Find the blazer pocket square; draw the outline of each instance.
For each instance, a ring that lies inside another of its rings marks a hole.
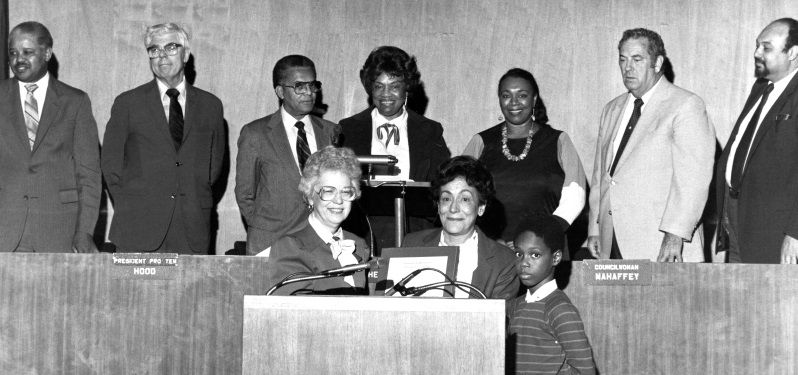
[[[789,120],[791,117],[791,115],[789,114],[777,114],[776,119],[776,121]]]

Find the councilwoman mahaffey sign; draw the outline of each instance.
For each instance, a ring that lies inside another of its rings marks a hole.
[[[600,261],[583,261],[584,273],[584,283],[587,285],[651,285],[652,265],[649,260],[602,260]]]

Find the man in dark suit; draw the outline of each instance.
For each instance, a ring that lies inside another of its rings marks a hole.
[[[302,170],[309,155],[326,146],[337,143],[338,128],[336,124],[311,115],[321,83],[316,80],[315,64],[308,58],[300,55],[291,55],[280,58],[273,70],[273,86],[282,106],[275,113],[247,124],[242,128],[238,142],[235,195],[241,212],[247,224],[247,254],[254,255],[266,250],[280,237],[307,220],[307,207],[298,188]]]
[[[757,38],[754,56],[756,81],[728,141],[717,167],[717,192],[721,223],[718,250],[728,250],[728,261],[734,263],[781,263],[798,264],[798,74],[798,20],[784,17],[769,24]]]
[[[191,254],[208,252],[211,213],[213,202],[211,187],[220,174],[225,147],[223,108],[220,100],[212,94],[189,85],[185,80],[184,68],[190,54],[188,35],[179,26],[170,23],[149,27],[146,32],[145,45],[155,80],[119,95],[113,104],[111,116],[107,126],[102,149],[102,169],[114,203],[115,211],[109,237],[119,251],[128,252],[152,251]]]
[[[101,183],[97,126],[93,117],[90,100],[86,93],[60,82],[48,73],[47,68],[52,55],[53,40],[45,25],[32,21],[18,24],[9,35],[9,65],[15,77],[4,81],[0,85],[0,130],[4,136],[0,140],[0,246],[0,251],[57,252],[97,252],[92,238],[99,211]]]

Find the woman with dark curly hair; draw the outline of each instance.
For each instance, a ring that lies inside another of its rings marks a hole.
[[[369,257],[369,252],[363,239],[353,234],[341,229],[341,224],[350,213],[352,204],[360,195],[360,165],[351,149],[328,146],[311,155],[307,161],[298,187],[308,206],[309,214],[304,226],[279,238],[275,244],[271,246],[268,276],[272,285],[295,273],[303,272],[317,274],[321,271],[358,263]],[[367,294],[366,279],[364,272],[360,272],[343,278],[332,278],[289,284],[277,290],[275,295],[310,294]]]
[[[443,228],[425,230],[408,234],[403,241],[402,247],[459,246],[460,251],[457,268],[456,281],[466,282],[478,288],[489,298],[511,300],[516,297],[519,289],[519,281],[515,266],[515,256],[513,251],[486,236],[476,225],[477,218],[484,214],[487,205],[496,193],[492,176],[482,164],[470,156],[457,156],[441,164],[436,177],[432,180],[430,189],[437,206],[438,214]],[[468,298],[468,293],[458,289],[455,293],[455,298]]]
[[[442,134],[442,125],[407,108],[408,98],[417,93],[421,83],[416,59],[399,48],[391,46],[381,46],[372,51],[360,71],[360,78],[363,86],[370,98],[371,106],[358,114],[340,121],[342,145],[353,149],[357,155],[393,155],[399,160],[395,167],[373,168],[373,172],[381,178],[396,180],[429,181],[434,175],[436,168],[451,155]],[[365,189],[361,203],[373,219],[374,231],[381,246],[393,244],[393,202],[384,190],[379,197]],[[411,189],[407,198],[406,209],[408,220],[408,231],[433,227],[429,218],[434,218],[434,209],[423,196],[415,197]],[[357,233],[365,236],[364,229],[361,221]]]
[[[553,215],[565,231],[584,208],[585,200],[586,177],[576,150],[567,134],[549,126],[545,107],[540,99],[538,86],[532,74],[524,69],[514,68],[505,73],[499,81],[498,98],[504,121],[474,136],[464,150],[464,154],[472,156],[481,161],[494,177],[497,193],[494,205],[485,213],[481,225],[488,235],[502,241],[512,248],[512,240],[518,225],[524,218],[532,214]]]

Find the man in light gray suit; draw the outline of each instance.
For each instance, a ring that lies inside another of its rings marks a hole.
[[[90,100],[86,93],[61,82],[49,74],[47,68],[52,55],[53,40],[45,25],[32,21],[19,24],[9,34],[9,64],[15,76],[0,83],[0,150],[0,251],[55,252],[98,252],[92,237],[98,216],[101,190],[98,130],[92,112]]]
[[[302,169],[309,155],[325,146],[337,143],[338,125],[311,115],[321,84],[316,78],[315,64],[308,58],[300,55],[290,55],[279,59],[273,70],[273,83],[276,94],[281,102],[281,107],[275,113],[247,124],[242,128],[238,142],[235,195],[241,212],[247,224],[247,255],[255,255],[269,248],[278,238],[287,233],[307,219],[308,213],[307,207],[298,188]]]
[[[714,161],[715,137],[704,103],[697,95],[680,88],[663,79],[663,66],[666,56],[664,45],[658,33],[645,29],[626,30],[619,44],[619,63],[624,84],[629,91],[610,101],[602,111],[591,186],[588,247],[595,258],[649,259],[663,262],[704,261],[703,244],[699,222],[707,199]]]

